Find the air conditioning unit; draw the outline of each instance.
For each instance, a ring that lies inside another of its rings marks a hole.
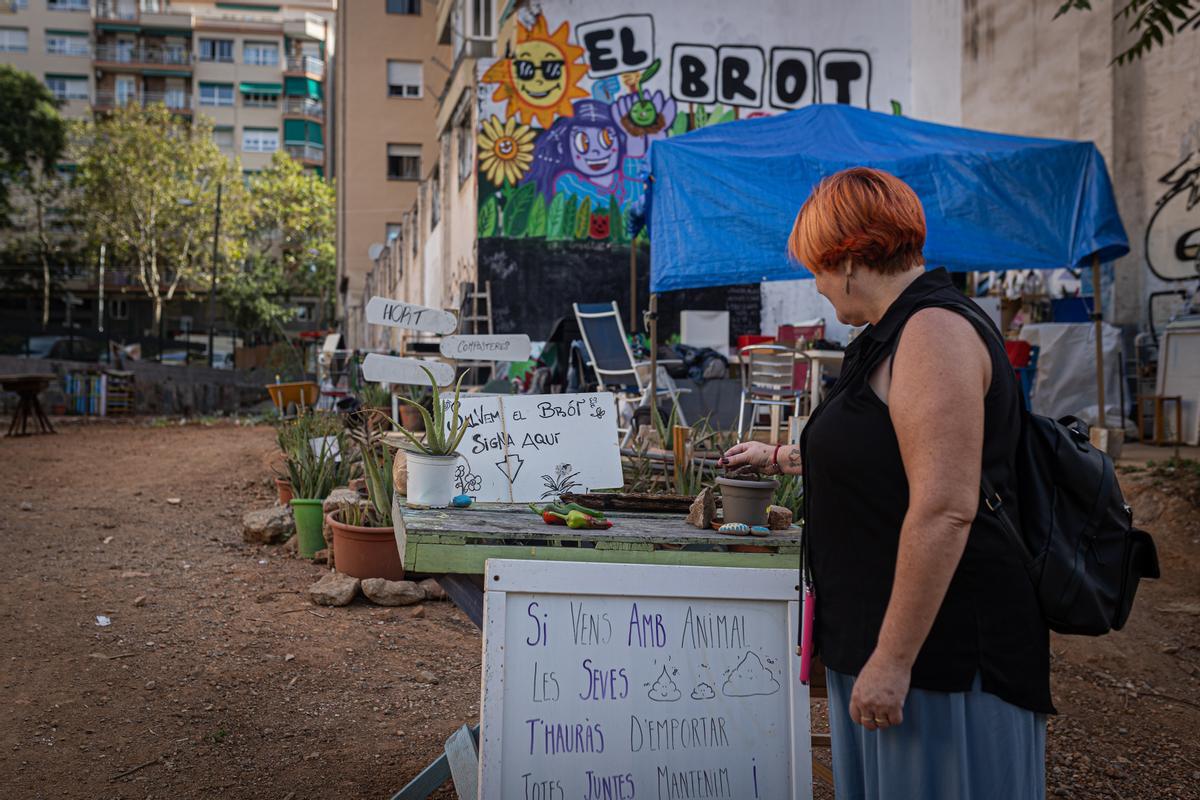
[[[468,38],[464,41],[463,52],[464,56],[471,58],[489,58],[493,56],[495,49],[495,41],[492,39],[474,38]]]

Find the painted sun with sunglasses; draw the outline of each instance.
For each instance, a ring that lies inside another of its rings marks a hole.
[[[551,35],[544,17],[539,14],[530,29],[518,23],[517,42],[511,58],[498,61],[483,75],[482,82],[499,84],[493,96],[494,101],[507,101],[505,117],[518,116],[522,122],[548,129],[557,116],[570,116],[573,112],[572,101],[589,95],[577,85],[587,71],[587,66],[580,62],[584,49],[569,43],[569,24],[564,22]]]

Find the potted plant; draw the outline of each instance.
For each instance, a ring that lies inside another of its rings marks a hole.
[[[742,523],[752,526],[763,526],[767,524],[768,510],[779,484],[775,479],[765,479],[757,472],[743,468],[716,479],[716,483],[721,493],[725,523]]]
[[[423,387],[411,386],[406,388],[406,395],[400,396],[398,399],[412,401],[402,403],[398,409],[401,425],[409,431],[419,433],[425,430],[424,420],[419,409],[427,408],[428,396]]]
[[[424,423],[424,438],[419,438],[417,431],[401,426],[399,431],[407,441],[404,447],[407,460],[407,501],[411,505],[439,508],[448,506],[454,494],[453,479],[454,464],[457,458],[457,448],[467,430],[467,425],[459,413],[461,384],[466,372],[458,378],[448,412],[432,372],[423,366],[432,387],[432,410],[426,410],[423,405],[407,397],[399,398],[407,405],[418,409]]]
[[[339,572],[358,578],[383,578],[391,580],[403,580],[404,570],[396,544],[391,511],[394,494],[389,450],[369,429],[359,444],[368,496],[367,503],[343,504],[326,516],[333,535],[334,561]]]
[[[295,496],[290,501],[296,524],[299,556],[311,557],[324,547],[322,504],[324,500],[336,486],[346,485],[349,475],[349,460],[342,458],[344,439],[340,432],[329,434],[316,418],[317,414],[305,414],[287,427],[288,433],[286,439],[288,443],[286,466],[288,478]]]

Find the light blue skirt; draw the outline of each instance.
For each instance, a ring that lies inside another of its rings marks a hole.
[[[872,732],[851,721],[849,705],[855,678],[827,669],[829,708],[835,788],[837,800],[1045,800],[1045,716],[1010,704],[981,690],[978,674],[969,692],[951,693],[912,689],[905,700],[902,725]]]

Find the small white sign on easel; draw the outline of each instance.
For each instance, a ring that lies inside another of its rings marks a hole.
[[[364,379],[374,382],[410,385],[429,386],[429,378],[421,367],[429,369],[440,387],[449,386],[454,383],[455,373],[453,366],[444,362],[438,361],[390,356],[374,353],[366,355],[362,363],[362,372]]]
[[[566,492],[581,493],[596,489],[620,487],[624,484],[617,431],[615,398],[611,393],[588,393],[580,394],[460,396],[460,413],[469,427],[458,449],[460,456],[455,475],[456,490],[479,501],[508,503],[551,500]],[[443,393],[442,402],[448,413],[454,397]]]
[[[424,333],[441,334],[451,334],[457,327],[457,319],[454,314],[443,310],[409,304],[401,301],[376,296],[371,298],[366,307],[366,315],[368,323],[406,329]]]
[[[737,798],[741,800],[809,800],[812,796],[809,688],[799,682],[799,660],[794,647],[801,613],[795,570],[582,563],[492,559],[485,567],[483,690],[480,741],[480,797],[498,800],[538,798]]]
[[[531,342],[529,336],[522,334],[488,334],[486,335],[453,335],[444,337],[439,344],[441,355],[446,357],[461,360],[515,362],[528,360],[531,352]]]

